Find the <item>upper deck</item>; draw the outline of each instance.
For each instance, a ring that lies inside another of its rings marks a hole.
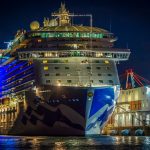
[[[76,25],[72,24],[71,18],[75,16],[85,16],[83,15],[76,15],[72,14],[66,9],[64,4],[62,4],[58,12],[52,13],[52,19],[44,18],[43,25],[42,27],[39,22],[35,21],[30,24],[31,31],[22,30],[17,32],[15,38],[10,46],[10,50],[4,52],[3,54],[7,56],[8,55],[15,57],[16,56],[21,60],[52,58],[73,57],[88,57],[96,59],[107,59],[117,61],[121,61],[128,60],[130,53],[130,49],[120,49],[114,48],[114,43],[117,39],[114,34],[106,30],[101,28],[93,27],[92,19],[92,15],[87,15],[90,19],[90,26]]]

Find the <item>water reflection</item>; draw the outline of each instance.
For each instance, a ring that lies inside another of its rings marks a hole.
[[[19,149],[25,150],[29,149],[38,150],[42,149],[47,150],[84,150],[88,149],[92,150],[105,149],[109,149],[113,150],[117,149],[121,150],[126,149],[137,149],[150,150],[150,137],[138,137],[130,136],[126,137],[122,136],[117,136],[113,137],[109,136],[102,136],[82,137],[22,137],[4,136],[0,136],[0,150],[2,149],[13,150],[21,150]]]
[[[143,143],[143,150],[150,150],[150,137],[145,137],[145,139]]]
[[[64,144],[64,142],[55,142],[55,145],[54,150],[66,150],[66,148]]]

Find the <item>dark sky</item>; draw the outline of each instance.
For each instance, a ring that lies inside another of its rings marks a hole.
[[[126,48],[128,42],[128,46],[132,51],[129,62],[122,62],[118,65],[119,73],[122,74],[125,69],[132,68],[139,74],[144,77],[150,80],[150,4],[149,0],[66,0],[65,2],[68,9],[72,12],[77,13],[86,14],[92,13],[94,21],[93,22],[94,26],[96,26],[107,29],[109,30],[111,21],[112,31],[118,38],[118,42],[117,40],[116,46],[120,48]],[[42,23],[44,17],[49,17],[51,13],[59,8],[61,0],[4,0],[6,1],[1,1],[0,6],[0,47],[4,49],[4,42],[7,41],[12,40],[15,34],[18,29],[29,29],[30,22],[37,20]],[[87,20],[83,20],[83,23],[88,21]]]

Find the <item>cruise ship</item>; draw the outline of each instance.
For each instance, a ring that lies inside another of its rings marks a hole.
[[[41,135],[64,136],[74,136],[79,135],[83,136],[97,134],[101,134],[103,128],[114,110],[120,90],[120,86],[116,64],[120,61],[124,61],[128,60],[130,53],[130,49],[124,49],[114,48],[114,44],[117,39],[113,33],[101,28],[93,27],[93,20],[91,14],[84,15],[71,13],[66,9],[65,4],[62,4],[58,11],[52,13],[51,18],[44,18],[43,25],[42,25],[37,21],[33,21],[30,25],[30,31],[22,30],[18,31],[6,50],[1,50],[0,55],[0,134],[11,135]],[[82,18],[84,17],[89,18],[89,26],[78,24],[74,24],[74,20],[78,17]]]

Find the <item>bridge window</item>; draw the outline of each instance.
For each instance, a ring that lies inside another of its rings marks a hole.
[[[84,38],[82,37],[91,38],[99,38],[97,39],[102,38],[103,38],[104,34],[100,33],[85,33],[75,32],[69,33],[59,32],[61,33],[58,32],[56,33],[34,33],[29,36],[32,37],[38,37],[45,38],[49,38],[53,37],[56,38],[56,37],[61,38],[63,37],[64,39],[64,37],[69,38],[75,37],[76,38]]]

